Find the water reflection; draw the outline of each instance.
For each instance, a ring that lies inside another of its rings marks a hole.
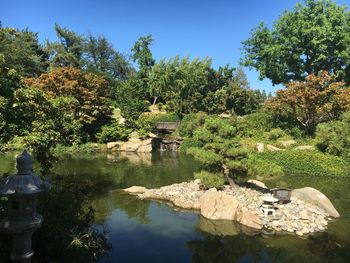
[[[98,257],[96,261],[102,263],[123,262],[350,262],[350,228],[350,190],[350,180],[340,180],[286,177],[278,181],[268,182],[269,187],[286,185],[292,188],[312,186],[321,190],[330,198],[342,216],[338,221],[330,224],[327,232],[315,234],[302,239],[294,235],[275,236],[267,237],[243,227],[235,222],[225,221],[213,221],[203,218],[199,214],[181,210],[162,203],[138,199],[118,190],[134,185],[139,185],[152,188],[192,179],[194,171],[198,171],[198,164],[189,156],[161,152],[150,154],[123,154],[105,155],[101,154],[73,156],[65,155],[60,157],[60,161],[54,168],[55,191],[41,200],[41,211],[44,215],[44,225],[34,237],[34,247],[37,252],[35,262],[90,262],[89,253],[80,249],[70,250],[69,244],[75,231],[85,231],[93,229],[92,233],[98,242],[89,244],[95,248],[104,241],[99,234],[105,232],[108,242],[111,246],[107,253]],[[7,262],[9,241],[6,236],[0,235],[0,262]],[[0,157],[0,161],[3,165],[0,169],[2,173],[13,171],[13,159]],[[93,208],[95,212],[90,212],[89,207]]]

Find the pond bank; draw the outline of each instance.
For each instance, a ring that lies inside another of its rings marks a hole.
[[[206,218],[214,220],[234,220],[246,226],[256,229],[268,229],[278,232],[284,231],[296,234],[300,236],[319,231],[323,231],[328,227],[328,222],[332,220],[331,216],[321,207],[311,203],[307,202],[296,197],[292,197],[290,202],[285,204],[275,204],[275,215],[268,215],[264,213],[261,208],[263,202],[260,198],[267,194],[261,191],[245,187],[235,187],[225,186],[220,192],[214,188],[208,190],[204,190],[202,185],[198,179],[193,181],[174,184],[155,189],[148,189],[144,187],[134,186],[123,190],[129,193],[136,194],[138,198],[142,199],[161,200],[170,202],[176,206],[182,208],[195,210],[199,211]]]

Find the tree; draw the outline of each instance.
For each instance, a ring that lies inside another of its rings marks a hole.
[[[138,73],[141,79],[144,80],[147,78],[150,71],[152,67],[155,63],[155,61],[153,58],[152,53],[150,49],[150,46],[154,40],[151,35],[146,35],[148,36],[141,37],[137,40],[132,49],[133,54],[132,55],[133,60],[138,63],[139,67],[139,69]]]
[[[48,64],[48,55],[38,41],[38,33],[31,32],[27,29],[20,31],[16,29],[6,27],[5,29],[0,26],[0,53],[3,57],[2,62],[6,68],[15,70],[19,75],[28,77],[32,76],[36,76],[46,71]]]
[[[69,109],[74,119],[77,119],[83,126],[83,131],[91,135],[95,134],[98,129],[109,120],[109,116],[111,115],[111,109],[108,103],[106,96],[108,92],[108,82],[102,77],[92,73],[85,73],[78,69],[67,67],[59,68],[49,73],[43,74],[37,78],[29,78],[22,81],[29,86],[36,87],[41,90],[51,99],[56,99],[60,97],[66,97],[70,98],[71,102]]]
[[[52,68],[61,67],[75,67],[80,68],[82,65],[82,58],[84,50],[85,42],[85,38],[70,30],[66,28],[62,27],[55,23],[55,30],[59,41],[51,43],[47,41],[46,45],[46,49],[50,56],[50,63]]]
[[[345,87],[344,82],[335,82],[335,76],[329,74],[325,71],[321,71],[319,75],[312,74],[306,77],[306,80],[301,82],[299,81],[289,83],[286,88],[282,90],[278,90],[276,96],[267,102],[267,106],[278,115],[289,114],[308,134],[312,134],[319,123],[337,119],[343,111],[350,109],[350,89]]]
[[[307,76],[311,74],[316,74],[322,70],[327,71],[332,74],[336,75],[338,80],[350,82],[350,13],[344,6],[340,6],[329,0],[305,0],[304,5],[298,3],[292,11],[285,11],[275,23],[271,31],[266,25],[262,23],[252,31],[250,38],[243,42],[243,49],[244,57],[241,61],[242,65],[254,68],[260,72],[260,79],[267,78],[271,79],[273,84],[287,83],[292,80],[301,81]]]
[[[237,137],[237,131],[234,119],[223,119],[219,117],[211,116],[205,118],[204,122],[201,126],[194,130],[192,138],[187,138],[187,140],[192,140],[194,146],[188,148],[186,153],[193,155],[195,159],[202,163],[205,168],[211,172],[214,173],[222,171],[231,185],[235,183],[230,179],[248,175],[248,162],[247,164],[248,151],[241,147],[239,137]]]
[[[101,73],[109,78],[121,80],[125,80],[133,73],[133,69],[131,65],[125,56],[115,50],[110,42],[108,42],[107,38],[103,36],[95,37],[89,34],[85,45],[84,54],[84,66],[88,71],[96,73]]]
[[[136,127],[136,121],[140,116],[144,112],[148,110],[149,103],[144,92],[144,88],[142,80],[141,80],[135,76],[130,78],[126,81],[116,86],[115,93],[115,98],[117,106],[120,108],[122,115],[126,120],[126,127]]]

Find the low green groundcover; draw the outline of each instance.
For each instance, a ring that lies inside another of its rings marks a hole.
[[[292,150],[288,151],[266,152],[257,154],[253,157],[264,160],[281,166],[286,176],[293,175],[307,175],[311,176],[334,177],[345,177],[350,176],[350,161],[340,157],[326,154],[316,151],[311,151],[307,150],[303,151],[297,150]]]

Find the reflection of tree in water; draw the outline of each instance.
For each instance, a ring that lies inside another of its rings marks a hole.
[[[43,215],[44,219],[43,226],[33,235],[33,247],[35,254],[33,261],[38,263],[45,262],[62,262],[83,263],[90,262],[102,255],[109,248],[105,237],[90,228],[94,218],[94,210],[90,208],[88,202],[89,198],[97,192],[101,191],[101,187],[105,187],[106,180],[100,184],[91,177],[87,175],[85,179],[77,181],[79,178],[75,176],[53,176],[53,186],[51,191],[44,195],[40,196],[38,211]],[[10,251],[10,240],[2,235],[0,235],[0,258],[0,262],[7,262]],[[5,216],[2,213],[1,217]]]
[[[309,237],[308,240],[301,240],[297,237],[293,236],[281,237],[274,237],[266,239],[239,234],[234,236],[227,236],[221,237],[219,236],[205,235],[203,239],[188,241],[188,247],[194,252],[192,259],[192,263],[204,263],[215,262],[219,263],[228,262],[276,262],[280,263],[295,262],[306,262],[310,263],[331,262],[349,262],[350,257],[349,246],[339,246],[334,243],[329,246],[329,241],[317,239],[313,240],[313,237]]]
[[[108,194],[108,196],[104,196],[103,195],[101,199],[97,199],[92,203],[95,208],[96,206],[96,213],[95,222],[98,223],[103,224],[107,218],[111,216],[112,212],[117,209],[119,209],[126,213],[129,219],[135,219],[142,224],[146,224],[150,222],[148,215],[148,211],[150,206],[150,201],[144,200],[139,200],[137,197],[117,190],[118,191],[113,191]]]
[[[223,237],[207,235],[201,240],[194,240],[187,242],[188,246],[194,253],[192,257],[192,263],[204,263],[215,262],[219,263],[224,262],[236,262],[240,259],[242,259],[247,256],[248,258],[247,262],[264,262],[264,250],[265,248],[261,242],[256,242],[258,241],[254,238],[240,234],[235,236],[227,236]]]
[[[313,251],[313,253],[324,259],[325,262],[350,262],[350,244],[339,241],[336,236],[326,232],[321,233],[311,236],[307,239],[307,245],[309,250]],[[350,240],[350,236],[349,238],[346,240]]]

